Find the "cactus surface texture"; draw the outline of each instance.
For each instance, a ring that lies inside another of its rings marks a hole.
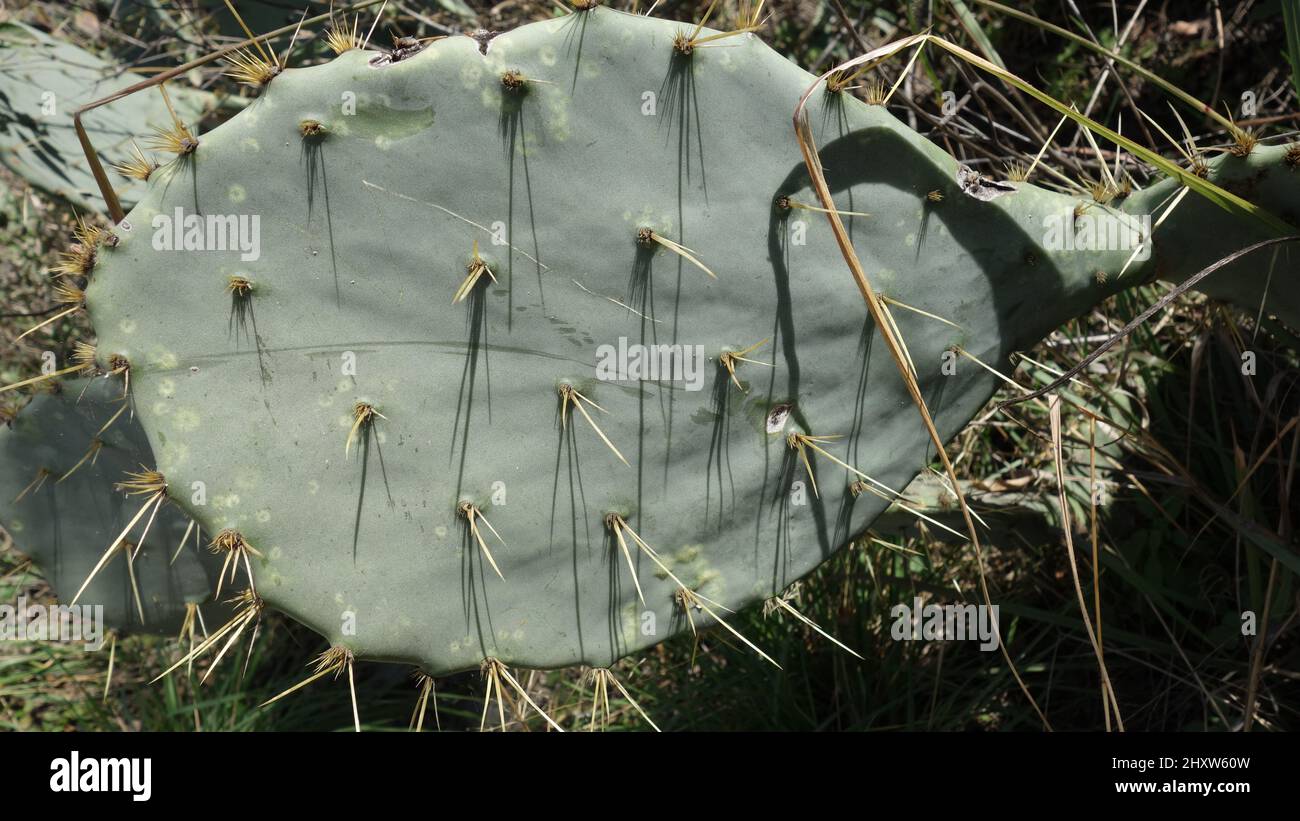
[[[680,48],[686,25],[593,8],[488,38],[455,36],[389,57],[352,49],[326,65],[281,72],[252,104],[158,174],[98,261],[87,296],[101,357],[129,361],[134,406],[173,499],[209,533],[233,531],[262,554],[253,564],[257,595],[360,658],[411,663],[432,675],[477,668],[486,659],[541,669],[581,663],[599,667],[782,591],[860,533],[935,456],[921,420],[847,272],[794,141],[790,114],[813,78],[747,33],[719,47]],[[877,106],[819,89],[808,108],[827,178],[859,256],[895,320],[942,438],[954,436],[993,394],[998,379],[955,349],[1005,371],[1008,357],[1119,289],[1169,271],[1192,272],[1251,234],[1207,230],[1237,218],[1195,201],[1156,232],[1155,253],[1120,276],[1128,250],[1080,253],[1043,247],[1048,217],[1070,214],[1083,200],[1024,184],[970,182],[953,158]],[[1284,199],[1295,185],[1276,148],[1242,160],[1224,156],[1211,169]],[[1129,196],[1118,211],[1148,212],[1176,188],[1165,182]],[[190,503],[192,482],[206,484],[206,505]],[[213,247],[218,234],[257,241]]]

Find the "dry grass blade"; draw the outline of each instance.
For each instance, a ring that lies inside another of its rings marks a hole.
[[[842,222],[836,214],[830,212],[827,217],[842,255],[891,356],[920,415],[947,475],[958,492],[957,499],[976,555],[982,596],[986,607],[990,602],[983,556],[974,521],[952,465],[925,401],[903,345],[896,335],[882,303],[877,297]],[[830,72],[826,73],[803,93],[793,115],[793,123],[803,159],[819,200],[828,210],[834,206],[805,109],[809,97]],[[832,71],[883,60],[900,49],[934,38],[926,34],[906,38],[873,50],[849,63],[835,67]],[[1050,728],[1050,723],[1023,681],[999,633],[998,644],[1013,676],[1045,727]]]
[[[1065,482],[1060,405],[1060,398],[1052,394],[1049,400],[1050,423],[1059,503],[1062,519],[1061,528],[1064,534],[1070,565],[1070,569],[1081,614],[1087,634],[1097,660],[1103,684],[1103,700],[1109,695],[1109,704],[1114,714],[1118,730],[1123,733],[1124,725],[1105,661],[1083,594],[1074,547],[1072,526]]]

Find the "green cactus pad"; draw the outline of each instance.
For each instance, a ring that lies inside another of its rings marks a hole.
[[[924,428],[846,270],[824,216],[797,206],[816,204],[791,128],[791,112],[813,78],[748,34],[678,54],[672,42],[685,25],[595,8],[481,41],[454,36],[396,61],[352,50],[327,65],[284,72],[241,114],[204,136],[199,150],[158,177],[100,261],[88,298],[102,354],[128,357],[138,413],[171,486],[206,482],[209,503],[185,508],[210,532],[232,527],[261,552],[255,583],[264,600],[364,658],[415,663],[431,674],[475,668],[486,656],[533,668],[608,663],[691,628],[676,602],[677,580],[733,610],[779,592],[823,561],[887,507],[885,498],[849,490],[857,476],[810,450],[820,496],[815,497],[787,433],[844,437],[819,445],[890,488],[901,489],[934,457]],[[942,436],[955,435],[994,392],[994,376],[947,350],[956,344],[993,366],[1111,293],[1128,251],[1081,253],[1044,249],[1045,215],[1071,211],[1078,200],[1025,185],[984,201],[962,189],[956,161],[878,107],[820,90],[808,107],[829,181],[844,217],[868,273],[883,295],[956,323],[957,327],[892,306]],[[624,345],[687,345],[707,358],[699,380],[607,381],[597,369]],[[182,215],[259,217],[259,252],[174,250],[177,208]],[[644,605],[604,518],[618,512],[662,558],[671,576],[633,545]],[[499,578],[456,512],[463,501],[476,505],[505,543],[478,524],[503,578]],[[623,463],[574,406],[561,410],[560,386],[570,385],[606,411],[582,405],[629,464]],[[731,383],[719,357],[768,340],[736,368],[743,390]],[[489,267],[463,301],[452,303],[476,257]],[[709,273],[640,231],[687,246]],[[352,431],[358,402],[382,414]],[[246,278],[252,292],[231,293],[231,276]],[[1154,270],[1150,261],[1127,274],[1134,283]]]
[[[100,437],[103,448],[60,482],[61,478],[85,457],[98,432],[121,406],[122,384],[100,378],[65,381],[53,392],[37,394],[8,425],[0,425],[0,522],[9,532],[19,550],[32,559],[63,604],[68,604],[108,547],[139,508],[139,502],[114,490],[114,484],[153,459],[140,425],[124,413]],[[102,605],[105,627],[119,632],[175,634],[184,619],[187,603],[202,604],[210,600],[221,561],[197,542],[192,532],[185,548],[171,561],[190,520],[172,504],[164,504],[132,562],[146,619],[141,623],[124,554],[115,555],[82,594],[77,604]],[[204,605],[204,618],[222,618],[225,606]],[[43,470],[49,472],[42,483],[37,476]]]
[[[74,128],[72,113],[82,105],[113,94],[139,81],[140,77],[125,73],[93,54],[21,23],[0,23],[0,162],[35,186],[85,209],[102,210],[102,200]],[[136,94],[86,113],[81,120],[105,167],[131,158],[131,140],[148,127],[167,127],[171,119],[159,92]],[[170,93],[178,114],[191,126],[213,99],[208,93],[179,87]],[[108,169],[114,187],[125,206],[133,205],[144,187]]]

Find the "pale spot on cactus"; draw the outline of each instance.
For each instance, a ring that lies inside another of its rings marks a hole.
[[[335,402],[335,396],[327,394],[318,397],[317,400],[318,406],[322,408],[327,408],[332,406]]]
[[[14,533],[21,533],[26,527],[25,522],[19,519],[11,519],[8,525],[8,529]]]
[[[333,599],[336,605],[343,606],[346,600],[345,595],[341,592],[335,592]]]
[[[483,74],[483,70],[481,66],[473,63],[467,63],[461,67],[459,75],[460,80],[463,87],[468,90],[472,90],[478,88]]]
[[[190,455],[190,449],[188,444],[174,440],[164,441],[160,450],[156,453],[157,457],[159,470],[165,474],[174,472],[179,467],[189,461]]]
[[[159,370],[169,370],[174,369],[178,366],[179,362],[178,358],[174,352],[156,349],[150,352],[146,360],[150,366]]]
[[[195,410],[189,407],[177,409],[173,417],[172,427],[179,432],[191,432],[199,428],[201,424],[201,415]]]
[[[444,526],[439,526],[434,529],[435,536],[440,540],[445,539],[447,535],[447,528]]]
[[[388,137],[384,135],[379,135],[374,138],[373,143],[378,150],[385,151],[389,150],[392,144],[392,140]]]
[[[273,561],[279,561],[283,556],[283,549],[277,545],[268,551],[268,558]]]
[[[258,141],[251,137],[246,137],[240,140],[239,146],[242,153],[256,153],[260,152],[260,147]]]
[[[623,221],[632,225],[636,231],[646,226],[659,234],[670,236],[673,234],[673,218],[671,214],[655,214],[653,206],[647,205],[642,207],[638,215],[631,211],[623,211]]]
[[[242,185],[236,184],[232,184],[227,191],[228,199],[233,203],[241,203],[247,198],[247,191]]]
[[[545,120],[547,131],[554,139],[561,142],[567,140],[570,135],[569,114],[565,98],[558,95],[548,95],[546,99],[547,116]]]
[[[218,509],[230,509],[239,506],[241,498],[238,494],[232,493],[223,495],[216,495],[212,497],[212,506]]]
[[[336,384],[335,390],[340,393],[350,392],[353,388],[352,380],[345,378],[339,380]]]
[[[512,638],[516,641],[521,641],[524,639],[525,635],[524,631],[521,629],[517,629],[512,633]]]
[[[264,508],[259,510],[255,514],[255,518],[258,523],[265,524],[271,520],[271,510]]]
[[[557,61],[557,52],[555,48],[550,46],[544,46],[537,52],[542,64],[548,67],[552,67],[556,65]]]
[[[621,608],[619,621],[621,637],[625,644],[636,642],[640,632],[640,620],[641,608],[637,601],[630,601]]]
[[[153,413],[159,416],[166,416],[170,411],[170,407],[169,403],[163,400],[158,400],[152,404],[151,409]]]
[[[909,247],[914,247],[916,243],[916,235],[913,233],[908,233],[904,238],[904,242],[905,246]]]
[[[314,496],[318,493],[321,487],[319,481],[313,479],[308,481],[307,486],[309,494]]]
[[[118,325],[120,332],[130,335],[136,332],[138,326],[136,321],[131,319],[123,319]]]
[[[175,381],[170,378],[162,378],[158,383],[156,387],[157,393],[161,396],[167,398],[174,398],[176,387]]]

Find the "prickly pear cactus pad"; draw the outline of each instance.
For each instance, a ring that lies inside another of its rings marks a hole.
[[[361,658],[415,663],[432,675],[478,667],[486,657],[529,667],[599,666],[712,620],[693,595],[735,610],[786,589],[874,519],[933,456],[925,430],[847,272],[806,176],[789,117],[812,77],[748,34],[691,49],[689,26],[596,8],[488,38],[457,36],[387,56],[352,50],[325,65],[282,72],[249,107],[159,174],[99,261],[87,297],[102,356],[129,360],[134,401],[172,495],[210,534],[230,529],[262,555],[252,561],[257,594]],[[868,272],[888,302],[942,436],[954,435],[992,394],[996,379],[953,347],[1000,368],[1007,357],[1112,292],[1129,250],[1082,254],[1043,247],[1047,215],[1069,213],[1080,201],[1025,185],[988,186],[961,176],[953,159],[875,106],[821,91],[809,110],[828,178]],[[1151,270],[1147,261],[1126,274],[1135,281]]]
[[[80,106],[126,87],[139,80],[91,53],[25,25],[11,22],[0,24],[0,162],[36,186],[84,208],[102,209],[96,186],[78,140],[71,114]],[[170,117],[160,94],[137,94],[86,113],[82,121],[104,164],[127,160],[131,154],[131,138],[145,126],[164,126]],[[205,92],[178,87],[171,96],[179,116],[192,123],[211,99]],[[142,189],[132,181],[115,175],[114,185],[125,204],[134,204]]]
[[[0,425],[0,522],[10,533],[19,549],[34,561],[63,604],[67,604],[140,505],[114,489],[114,484],[153,459],[142,429],[124,413],[102,434],[99,430],[121,407],[122,384],[101,379],[68,380],[55,392],[37,394],[8,425]],[[104,626],[117,631],[174,634],[185,620],[187,604],[203,605],[210,600],[220,565],[219,558],[200,548],[193,534],[179,554],[175,554],[190,520],[172,505],[163,505],[129,566],[124,551],[118,551],[81,594],[78,604],[103,605]],[[204,606],[206,618],[221,618],[217,605]],[[141,598],[137,606],[131,579],[132,572]]]

